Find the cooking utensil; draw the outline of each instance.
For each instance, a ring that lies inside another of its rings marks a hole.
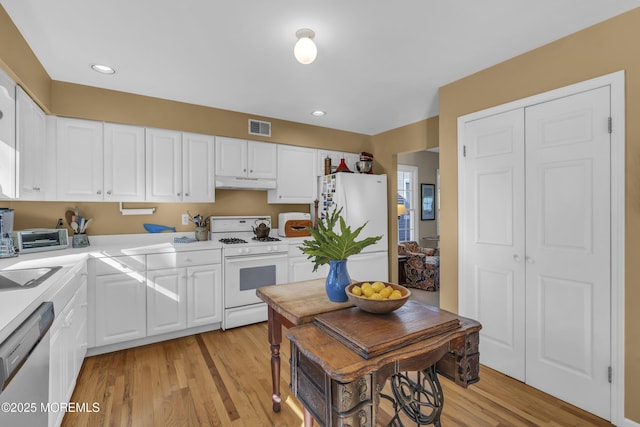
[[[253,231],[257,238],[265,238],[269,236],[270,228],[263,222],[258,225],[258,227],[252,227]]]
[[[78,223],[74,221],[72,221],[70,225],[75,234],[79,233],[79,230]]]
[[[73,217],[74,213],[72,210],[67,210],[65,213],[65,218],[67,222],[67,223],[70,227],[72,220],[73,222]]]
[[[81,229],[81,233],[84,233],[91,223],[92,223],[93,219],[92,218],[86,221]]]

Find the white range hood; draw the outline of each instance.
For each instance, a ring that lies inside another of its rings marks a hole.
[[[267,190],[276,188],[276,179],[271,179],[251,178],[245,177],[216,176],[215,188],[226,189],[235,189],[258,190]]]

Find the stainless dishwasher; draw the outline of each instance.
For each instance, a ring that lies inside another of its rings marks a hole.
[[[54,319],[53,302],[44,302],[7,338],[0,345],[0,426],[25,427],[46,427],[48,423],[47,405],[49,390],[49,358],[50,342],[49,329]]]

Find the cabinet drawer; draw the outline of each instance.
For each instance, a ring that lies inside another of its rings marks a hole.
[[[147,255],[147,270],[182,267],[188,267],[194,265],[198,265],[221,264],[221,249],[215,249],[213,250],[190,251],[153,254]]]
[[[350,383],[340,383],[332,380],[332,387],[333,407],[339,412],[349,411],[360,403],[372,400],[371,379],[370,375],[366,375]]]
[[[145,259],[144,255],[138,255],[134,256],[126,256],[108,257],[96,258],[90,261],[95,262],[95,274],[98,276],[123,273],[140,272],[144,272],[145,268]]]
[[[372,417],[372,405],[368,404],[349,413],[342,413],[332,412],[332,426],[341,427],[361,426],[365,427],[369,426],[373,427],[374,425]]]

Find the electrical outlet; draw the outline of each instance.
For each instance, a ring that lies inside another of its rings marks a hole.
[[[189,219],[188,214],[184,213],[186,214],[182,214],[181,218],[182,220],[182,225],[188,225]]]

